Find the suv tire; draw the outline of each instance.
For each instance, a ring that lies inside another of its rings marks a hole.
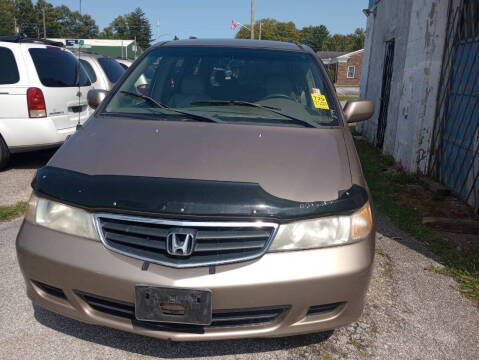
[[[1,135],[0,136],[0,170],[2,170],[7,164],[9,160],[10,154],[9,150],[6,144]]]

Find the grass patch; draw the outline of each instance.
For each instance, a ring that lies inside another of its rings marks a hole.
[[[444,264],[444,268],[438,268],[433,270],[454,277],[459,284],[461,292],[468,297],[475,300],[479,305],[479,276],[477,260],[470,254],[458,250],[455,246],[431,229],[422,224],[422,215],[408,205],[410,196],[402,190],[403,185],[418,183],[416,178],[409,175],[402,171],[387,171],[395,165],[394,159],[390,156],[381,154],[374,146],[363,140],[357,140],[356,145],[366,179],[373,197],[376,207],[390,218],[392,222],[402,230],[407,232],[426,245],[429,249],[440,257]]]
[[[358,99],[358,96],[338,96],[339,101],[345,101],[354,99]]]
[[[376,246],[375,253],[384,257],[385,257],[386,261],[385,262],[385,267],[384,274],[390,277],[392,276],[393,266],[394,265],[389,255],[384,252],[383,250]]]
[[[3,221],[11,219],[20,215],[23,214],[26,209],[27,205],[27,203],[22,201],[14,205],[6,206],[0,206],[0,221]]]

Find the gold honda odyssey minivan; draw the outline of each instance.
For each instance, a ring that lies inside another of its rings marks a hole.
[[[29,297],[37,305],[77,320],[159,338],[182,341],[253,337],[274,337],[325,331],[351,323],[361,315],[373,265],[375,238],[371,199],[347,123],[369,119],[373,112],[372,102],[355,100],[341,108],[320,58],[309,47],[292,43],[242,40],[192,40],[162,42],[146,51],[122,77],[111,91],[91,90],[87,99],[96,112],[60,149],[44,168],[39,169],[32,183],[33,193],[15,246]]]

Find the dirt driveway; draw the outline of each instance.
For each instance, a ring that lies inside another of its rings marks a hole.
[[[406,234],[396,229],[387,218],[379,214],[375,267],[364,313],[360,321],[331,333],[270,340],[255,339],[201,343],[171,343],[78,322],[55,314],[32,305],[25,296],[22,276],[16,262],[14,241],[22,219],[0,223],[0,291],[3,295],[0,299],[0,359],[90,359],[199,358],[210,357],[224,359],[301,359],[305,358],[332,359],[479,359],[479,308],[460,294],[454,279],[429,271],[430,266],[441,266],[422,245]],[[27,157],[0,175],[0,202],[11,203],[28,197],[30,181],[36,167],[44,164],[47,160]]]

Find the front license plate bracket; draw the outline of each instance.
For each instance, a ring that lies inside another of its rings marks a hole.
[[[187,289],[151,286],[147,285],[137,285],[135,288],[135,316],[137,320],[144,321],[182,324],[199,325],[211,325],[212,317],[211,291],[207,290]]]

